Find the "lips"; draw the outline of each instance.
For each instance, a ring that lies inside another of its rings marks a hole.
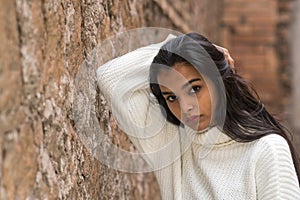
[[[186,123],[191,124],[199,123],[200,119],[204,116],[202,115],[191,115],[193,116],[186,117],[186,121],[185,119]]]

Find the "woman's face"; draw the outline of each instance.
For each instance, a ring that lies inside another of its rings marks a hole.
[[[158,82],[160,86],[161,91],[165,99],[170,110],[174,115],[178,119],[184,124],[195,130],[199,131],[207,128],[210,124],[212,112],[211,110],[212,108],[211,98],[208,87],[203,78],[196,69],[192,66],[188,64],[184,63],[179,63],[170,68],[161,70],[158,75]]]

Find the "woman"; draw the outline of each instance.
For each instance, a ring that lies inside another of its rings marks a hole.
[[[298,160],[284,128],[268,113],[251,88],[247,85],[243,79],[233,72],[223,54],[210,42],[204,37],[196,33],[192,33],[170,38],[162,43],[148,46],[129,53],[100,67],[97,72],[100,90],[111,104],[113,113],[120,125],[138,149],[144,153],[144,157],[153,168],[158,181],[163,199],[300,199],[298,164]]]

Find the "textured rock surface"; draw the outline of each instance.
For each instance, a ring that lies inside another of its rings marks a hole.
[[[159,189],[152,173],[138,174],[125,173],[108,168],[92,157],[80,141],[76,132],[72,111],[74,88],[74,80],[79,67],[82,62],[96,45],[106,38],[125,29],[146,26],[157,26],[186,31],[193,30],[212,35],[214,40],[218,41],[218,19],[221,7],[220,1],[214,0],[165,1],[111,0],[41,0],[2,0],[0,10],[0,37],[2,45],[0,45],[0,199],[160,199]],[[114,139],[114,143],[126,149],[133,148],[126,135],[120,133],[110,116],[106,116],[107,120],[102,122],[112,130],[108,133]],[[98,111],[103,112],[107,109],[101,105]]]

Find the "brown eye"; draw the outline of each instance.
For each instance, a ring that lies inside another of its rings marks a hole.
[[[195,94],[200,91],[201,87],[202,86],[192,86],[192,87],[189,92],[189,94]]]
[[[169,102],[173,102],[178,98],[174,95],[169,95],[171,96],[167,96],[166,100]]]

